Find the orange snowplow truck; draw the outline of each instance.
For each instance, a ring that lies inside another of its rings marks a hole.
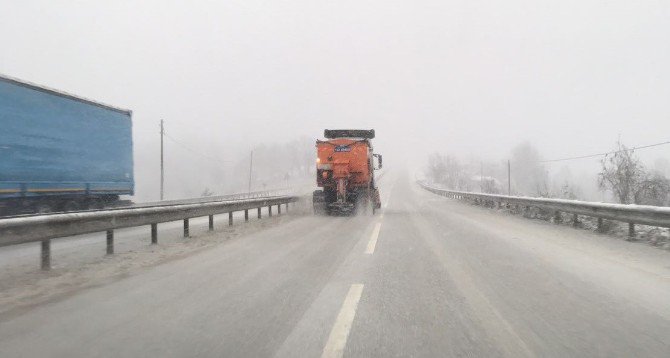
[[[374,170],[382,168],[382,155],[374,154],[371,141],[375,136],[374,130],[324,130],[324,136],[327,140],[317,140],[316,144],[317,152],[317,186],[323,189],[314,191],[313,196],[314,210],[316,214],[345,215],[353,215],[360,210],[374,214],[381,206],[379,192],[376,186]],[[378,163],[375,167],[375,158]]]

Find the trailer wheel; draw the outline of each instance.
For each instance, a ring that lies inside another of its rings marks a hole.
[[[97,210],[104,209],[105,205],[103,200],[102,199],[94,198],[88,202],[88,209],[95,210]]]
[[[357,201],[357,207],[361,215],[368,216],[374,215],[374,205],[371,199],[371,197],[369,191],[367,191],[359,195],[359,199]]]

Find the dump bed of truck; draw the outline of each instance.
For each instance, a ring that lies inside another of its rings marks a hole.
[[[118,108],[1,75],[0,77],[0,198],[72,194],[99,194],[132,195],[134,189],[131,111]]]
[[[370,142],[365,140],[342,138],[325,141],[321,141],[317,142],[317,170],[325,170],[332,174],[331,178],[320,176],[317,177],[317,185],[324,186],[332,179],[332,175],[336,177],[347,175],[350,185],[359,186],[365,186],[370,182],[372,174],[372,168],[370,165],[369,159]],[[336,185],[333,181],[332,185]]]

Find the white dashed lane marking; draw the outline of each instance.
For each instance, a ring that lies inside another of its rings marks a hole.
[[[364,286],[363,284],[353,284],[350,288],[332,329],[327,342],[323,350],[322,358],[337,358],[342,357],[356,312],[359,300],[360,300]]]
[[[375,226],[367,246],[365,253],[368,254],[373,254],[375,249],[379,234],[380,233],[381,223],[377,223]]]

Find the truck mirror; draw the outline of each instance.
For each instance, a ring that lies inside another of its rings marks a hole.
[[[382,169],[382,155],[380,154],[373,154],[377,159],[378,163],[377,167],[374,169]]]

